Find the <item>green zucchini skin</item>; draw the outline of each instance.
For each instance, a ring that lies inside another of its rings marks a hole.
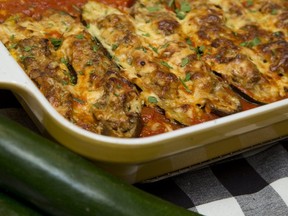
[[[7,195],[0,192],[0,215],[3,216],[40,216],[41,214],[35,211],[16,200]]]
[[[99,169],[92,163],[62,146],[42,137],[41,136],[6,118],[0,116],[0,187],[4,188],[24,198],[45,212],[52,215],[59,216],[86,216],[90,215],[111,216],[163,216],[189,216],[198,214],[180,207],[149,194]]]

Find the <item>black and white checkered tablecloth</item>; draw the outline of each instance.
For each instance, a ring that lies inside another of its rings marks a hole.
[[[152,183],[135,184],[135,186],[150,193],[160,197],[178,205],[207,216],[247,216],[284,216],[288,215],[288,139],[281,141],[257,151],[248,152],[236,157],[230,158],[207,167],[189,172]],[[8,117],[36,130],[36,128],[17,102],[11,92],[0,90],[0,114]]]

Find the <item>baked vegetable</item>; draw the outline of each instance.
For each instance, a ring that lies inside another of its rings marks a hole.
[[[23,127],[3,117],[0,117],[0,186],[17,194],[49,214],[56,215],[79,216],[92,215],[111,216],[115,215],[120,216],[148,216],[158,215],[172,216],[199,215],[190,211],[160,199],[138,189],[99,169],[93,164],[63,147],[34,133]]]
[[[7,216],[40,216],[40,214],[19,202],[8,196],[7,195],[0,192],[0,215]]]

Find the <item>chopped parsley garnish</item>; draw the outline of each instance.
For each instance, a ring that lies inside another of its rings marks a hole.
[[[62,57],[60,61],[61,61],[61,63],[65,64],[67,67],[68,63],[68,60],[66,58]]]
[[[142,46],[135,48],[137,50],[142,50],[145,54],[147,52],[146,48]],[[157,51],[157,49],[155,47],[156,51]],[[153,51],[153,48],[152,49]],[[157,53],[158,52],[156,52],[156,53]]]
[[[190,61],[188,57],[186,57],[181,60],[181,65],[179,66],[184,67],[190,62],[188,61]]]
[[[84,37],[84,35],[83,34],[80,34],[76,35],[76,38],[79,39],[83,39]]]
[[[149,96],[148,98],[148,102],[151,103],[156,104],[158,102],[157,98],[153,96]]]
[[[260,44],[261,42],[260,38],[256,37],[254,39],[250,41],[246,41],[241,43],[240,46],[247,47],[251,48]]]
[[[202,46],[197,47],[197,53],[202,54],[204,53],[205,47],[204,45],[200,45]]]
[[[92,60],[88,60],[85,65],[88,66],[89,66],[93,65],[93,61]]]
[[[119,62],[119,60],[117,56],[113,55],[112,58],[114,61]]]
[[[64,80],[62,80],[62,85],[68,85],[68,82]]]
[[[85,105],[85,101],[82,100],[78,98],[73,97],[73,100],[78,103],[83,105],[84,103]]]
[[[93,104],[94,107],[98,109],[102,109],[103,108],[103,104],[99,103],[101,102],[97,102]]]
[[[181,3],[181,8],[180,6],[181,11],[186,12],[190,12],[191,8],[189,3],[185,1]]]
[[[149,46],[154,52],[158,54],[158,49],[157,48],[152,46],[153,45],[149,45]]]
[[[178,80],[180,80],[182,85],[183,85],[185,89],[188,93],[192,93],[192,92],[188,87],[185,82],[189,81],[191,77],[190,73],[189,75],[188,73],[185,78],[185,79],[178,78],[180,79]]]
[[[278,14],[278,10],[276,9],[272,9],[271,14],[272,15],[277,15]]]
[[[69,74],[70,82],[74,85],[78,84],[77,83],[77,77],[70,72]]]
[[[9,49],[14,49],[17,45],[17,43],[12,43],[9,47]]]
[[[176,16],[180,19],[182,20],[186,17],[186,13],[185,13],[178,9],[176,9],[175,12],[176,12]]]
[[[13,33],[10,37],[10,40],[14,40],[15,39],[15,35]]]
[[[93,48],[93,52],[97,52],[99,50],[99,46],[97,45],[93,45],[92,50]]]
[[[112,48],[111,46],[112,51],[114,51],[118,48],[118,44],[112,44]]]
[[[50,38],[50,41],[56,50],[57,49],[62,45],[63,40],[60,38]]]
[[[199,46],[198,46],[195,48],[194,49],[196,53],[198,58],[201,58],[199,57],[203,56],[205,50],[205,46],[203,45]]]
[[[175,0],[170,0],[168,3],[168,7],[172,7],[174,3]]]
[[[246,2],[246,6],[250,7],[251,6],[254,4],[253,0],[247,0]]]
[[[176,14],[177,17],[182,20],[183,19],[185,18],[187,13],[190,12],[191,8],[189,2],[183,1],[185,2],[181,2],[180,8],[178,8],[175,10]]]
[[[147,10],[150,12],[155,12],[160,10],[160,8],[156,6],[152,7],[147,7]]]
[[[164,66],[170,69],[172,69],[174,68],[167,63],[168,62],[163,61],[159,62]]]
[[[146,37],[150,37],[150,34],[148,33],[144,33],[146,34],[142,34],[142,36]]]
[[[190,38],[186,38],[186,43],[190,46],[194,45],[193,44]]]
[[[169,47],[170,43],[168,42],[166,43],[159,48],[163,49],[167,49],[165,48]]]
[[[276,31],[278,32],[274,32],[273,35],[277,37],[281,36],[282,34],[282,32],[280,31]]]
[[[24,49],[25,52],[30,52],[32,50],[32,46],[25,46]]]
[[[23,61],[28,58],[36,58],[34,56],[30,55],[28,56],[20,56],[20,60]]]
[[[190,80],[191,78],[191,74],[189,73],[187,73],[184,80],[182,81],[186,82]]]

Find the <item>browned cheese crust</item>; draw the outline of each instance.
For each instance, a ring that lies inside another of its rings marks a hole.
[[[39,21],[28,17],[12,17],[0,26],[1,38],[0,38],[23,68],[29,77],[34,81],[41,91],[56,110],[66,118],[77,125],[87,130],[100,134],[118,137],[136,137],[140,132],[141,126],[140,115],[142,107],[142,103],[139,98],[139,94],[135,86],[121,75],[121,71],[111,59],[107,52],[98,41],[85,31],[85,27],[67,14],[53,11],[48,11]]]
[[[66,13],[49,10],[38,18],[25,17],[20,15],[12,16],[0,25],[0,39],[55,109],[68,120],[85,129],[100,134],[118,137],[137,137],[158,134],[240,112],[249,108],[278,101],[288,97],[288,2],[284,0],[243,0],[239,1],[225,0],[137,0],[131,8],[120,9],[95,1],[88,1],[82,8],[82,23]]]

